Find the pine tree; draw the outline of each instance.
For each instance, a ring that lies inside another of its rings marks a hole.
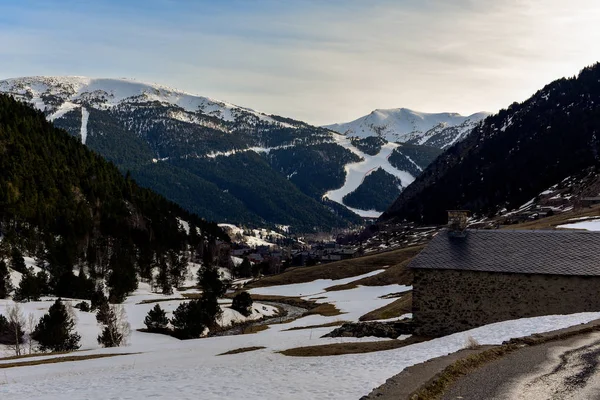
[[[168,253],[169,267],[169,272],[172,278],[173,286],[180,287],[184,281],[185,275],[187,271],[188,259],[184,256],[180,256],[176,251],[172,250]]]
[[[49,350],[53,352],[66,351],[72,351],[78,349],[80,346],[79,342],[81,337],[74,330],[75,323],[59,297],[49,309],[48,313],[41,318],[31,337],[40,344],[40,350],[45,351]]]
[[[198,281],[199,285],[202,289],[204,294],[218,298],[223,296],[227,289],[227,284],[221,280],[221,278],[217,268],[214,266],[204,264],[198,271]]]
[[[10,276],[6,262],[0,258],[0,299],[4,299],[8,297],[9,294],[12,289],[12,284],[10,278]]]
[[[24,340],[23,339],[24,334],[23,327],[17,323],[16,330],[14,322],[9,321],[6,317],[0,314],[0,344],[5,345],[15,345],[16,341],[16,337],[18,337],[21,344]],[[17,333],[15,336],[15,330]]]
[[[13,247],[11,251],[11,268],[16,271],[21,273],[25,273],[27,270],[24,258],[21,252],[17,247]]]
[[[253,302],[251,297],[249,293],[244,291],[234,296],[232,303],[231,308],[239,312],[246,317],[250,315],[252,311],[252,306]]]
[[[42,288],[39,279],[33,274],[33,270],[29,269],[22,275],[21,280],[18,287],[15,291],[14,296],[14,300],[19,302],[28,301],[38,301],[42,294]]]
[[[244,258],[241,264],[237,266],[236,271],[236,275],[241,278],[245,278],[252,277],[252,265],[247,257],[244,257]]]
[[[154,308],[150,310],[145,318],[144,323],[149,331],[154,332],[159,332],[164,330],[167,328],[169,321],[166,315],[166,312],[161,308],[159,304],[156,304]]]
[[[100,308],[103,304],[108,304],[108,300],[104,293],[104,286],[101,284],[99,284],[92,293],[91,298],[91,310],[95,310]]]

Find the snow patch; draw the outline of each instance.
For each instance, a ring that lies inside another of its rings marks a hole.
[[[87,126],[89,118],[89,113],[85,107],[81,107],[81,129],[80,127],[81,140],[83,144],[86,144],[87,136]]]

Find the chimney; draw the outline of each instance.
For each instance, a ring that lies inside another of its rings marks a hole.
[[[448,232],[449,236],[456,237],[465,237],[467,233],[467,224],[469,215],[469,211],[463,210],[448,210]]]

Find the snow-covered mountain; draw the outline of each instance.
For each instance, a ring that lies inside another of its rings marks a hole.
[[[393,143],[378,137],[351,138],[300,121],[263,113],[247,108],[155,84],[149,84],[127,79],[96,79],[84,77],[25,77],[0,81],[0,90],[30,104],[41,111],[57,126],[66,130],[89,147],[113,162],[123,171],[128,171],[137,182],[154,190],[205,218],[222,222],[263,225],[281,224],[303,229],[338,227],[361,221],[359,216],[377,217],[440,152],[436,149],[417,145]],[[417,126],[423,130],[434,123],[441,127],[446,120],[440,117]],[[378,200],[377,204],[373,203],[374,192]]]
[[[261,121],[289,127],[294,125],[281,122],[268,115],[243,107],[174,89],[162,85],[143,83],[127,79],[97,79],[79,76],[55,77],[38,76],[8,79],[0,81],[0,91],[9,93],[18,98],[26,100],[48,115],[50,120],[58,118],[70,111],[82,107],[90,107],[104,110],[125,105],[133,106],[148,103],[156,102],[173,106],[180,108],[180,112],[171,114],[173,118],[188,122],[201,122],[203,116],[210,116],[226,122],[243,122],[251,124]]]
[[[354,136],[362,138],[373,136],[377,136],[392,142],[399,142],[422,145],[427,145],[439,148],[445,148],[460,140],[474,128],[476,124],[490,114],[481,112],[466,116],[455,113],[426,113],[414,111],[406,108],[384,110],[378,109],[367,115],[350,122],[323,126],[347,136]]]

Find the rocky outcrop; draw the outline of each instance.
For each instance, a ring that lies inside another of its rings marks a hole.
[[[405,319],[400,321],[386,322],[374,322],[352,323],[345,323],[340,327],[325,335],[322,337],[367,337],[369,336],[395,339],[401,335],[412,334],[413,328],[412,320],[408,319]]]

